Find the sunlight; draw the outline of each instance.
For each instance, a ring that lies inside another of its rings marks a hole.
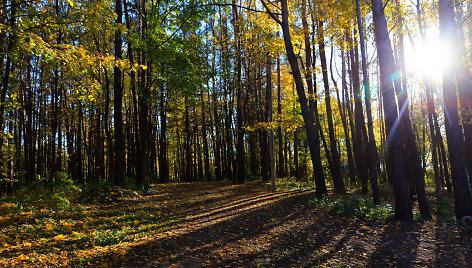
[[[428,40],[430,41],[423,42],[421,41],[416,44],[415,49],[411,48],[405,50],[406,54],[405,56],[406,58],[407,67],[412,74],[423,76],[428,76],[437,81],[441,79],[443,69],[448,68],[450,64],[449,60],[451,55],[450,51],[445,44],[442,43],[437,40]]]

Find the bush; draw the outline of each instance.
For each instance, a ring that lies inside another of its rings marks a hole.
[[[66,173],[57,173],[55,181],[52,185],[48,185],[41,177],[37,176],[37,180],[17,190],[14,195],[14,201],[21,207],[32,207],[52,209],[63,209],[69,207],[73,197],[82,191],[82,189],[76,185],[74,181],[70,179]]]
[[[79,202],[88,203],[111,203],[116,202],[124,198],[129,198],[134,199],[139,197],[141,195],[137,191],[120,187],[114,186],[99,185],[95,185],[85,190],[80,194],[79,198]]]
[[[313,183],[312,183],[298,179],[295,177],[286,177],[288,178],[283,178],[277,179],[277,190],[287,190],[291,191],[298,190],[309,190],[313,189]]]
[[[313,201],[317,207],[324,208],[337,215],[344,216],[355,217],[372,221],[377,222],[383,222],[393,217],[394,213],[394,209],[393,206],[387,203],[383,203],[379,205],[375,205],[372,201],[365,198],[359,195],[354,194],[346,197],[335,197],[325,196],[320,199],[316,199]]]
[[[436,212],[437,216],[437,220],[440,222],[454,222],[455,217],[454,214],[454,209],[452,204],[450,203],[452,202],[445,197],[443,196],[438,199],[437,200],[434,206],[434,211]]]

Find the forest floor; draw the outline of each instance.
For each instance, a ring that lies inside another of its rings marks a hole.
[[[316,204],[313,191],[307,190],[268,192],[261,183],[248,183],[241,185],[215,183],[189,183],[154,185],[153,190],[146,194],[130,194],[120,198],[97,201],[101,195],[97,192],[95,201],[72,206],[64,209],[25,208],[13,203],[3,202],[0,206],[0,266],[51,266],[138,267],[303,267],[323,266],[332,267],[373,267],[396,266],[414,267],[435,266],[472,267],[472,231],[456,225],[431,221],[404,225],[391,221],[383,223],[336,215]]]

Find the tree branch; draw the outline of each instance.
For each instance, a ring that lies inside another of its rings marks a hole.
[[[280,15],[281,14],[276,14],[272,13],[267,5],[264,0],[261,0],[261,2],[269,15],[270,15],[272,19],[276,21],[279,25],[282,25],[282,23],[276,15]]]

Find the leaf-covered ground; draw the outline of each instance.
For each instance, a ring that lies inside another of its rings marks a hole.
[[[252,183],[234,186],[224,183],[187,183],[179,184],[155,185],[153,191],[146,195],[135,193],[111,200],[99,200],[100,193],[96,194],[97,200],[59,210],[20,207],[13,203],[3,203],[0,207],[0,266],[57,266],[132,267],[198,267],[203,266],[222,267],[265,267],[360,266],[365,267],[402,266],[472,267],[472,231],[455,226],[433,222],[417,223],[410,226],[401,225],[394,222],[383,224],[337,216],[317,207],[313,191],[297,191],[270,193],[260,184]]]

